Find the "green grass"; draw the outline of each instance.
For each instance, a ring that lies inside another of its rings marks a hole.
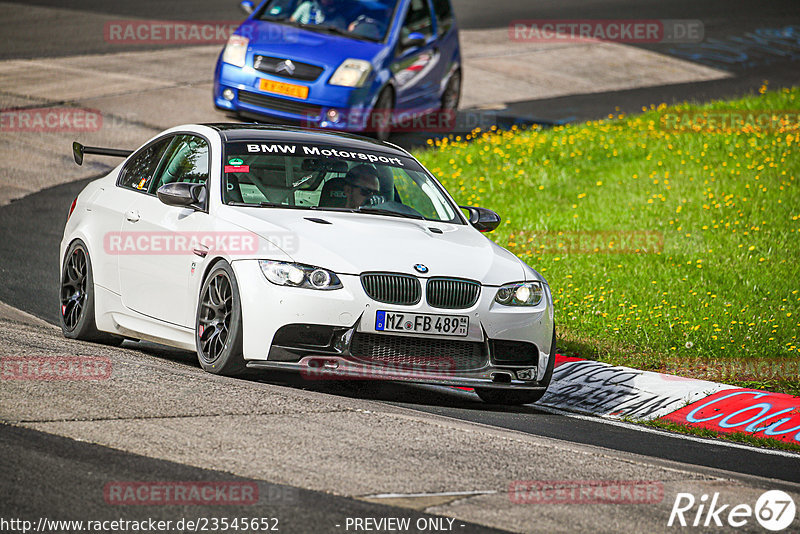
[[[554,299],[560,351],[615,364],[662,371],[797,394],[800,390],[798,338],[800,323],[800,194],[797,177],[800,172],[800,134],[796,124],[766,132],[728,131],[720,133],[670,132],[661,127],[663,114],[694,110],[797,110],[800,106],[800,87],[768,92],[705,106],[656,107],[641,114],[541,130],[474,133],[469,137],[438,141],[415,155],[439,178],[461,204],[483,206],[497,211],[505,221],[490,237],[520,256],[549,280]],[[609,243],[613,235],[636,238],[644,243],[639,251],[618,251],[630,243]],[[765,363],[795,372],[766,375],[758,364]],[[593,239],[580,245],[594,250],[567,249],[576,236]]]
[[[686,425],[668,421],[660,420],[640,421],[628,421],[667,431],[691,435],[711,439],[721,439],[746,444],[756,447],[790,451],[800,453],[800,446],[796,443],[780,441],[772,438],[760,437],[750,434],[742,432],[723,433],[710,429]]]

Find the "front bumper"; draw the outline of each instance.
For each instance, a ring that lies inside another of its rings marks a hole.
[[[366,129],[368,115],[371,109],[373,95],[365,88],[356,89],[329,85],[326,81],[330,75],[327,69],[315,82],[304,82],[273,76],[253,69],[247,66],[242,68],[227,64],[220,61],[217,66],[213,92],[214,104],[217,108],[236,112],[268,121],[302,126],[361,132]],[[259,84],[261,79],[265,79],[308,87],[308,99],[302,99],[260,91]],[[332,121],[327,114],[331,110],[339,111],[339,120]],[[234,94],[232,99],[224,98],[223,93],[227,88]]]
[[[383,380],[442,385],[458,387],[488,387],[500,389],[522,389],[534,391],[544,391],[548,386],[538,381],[512,379],[513,371],[491,366],[479,371],[464,372],[455,374],[424,372],[418,371],[413,372],[377,366],[370,366],[341,357],[308,357],[297,363],[279,362],[248,362],[247,367],[255,369],[292,371],[298,372],[305,378],[311,380]]]
[[[319,291],[273,285],[264,278],[255,260],[233,261],[240,289],[242,308],[244,356],[250,368],[298,371],[309,379],[337,379],[393,380],[467,387],[484,387],[541,390],[547,385],[545,377],[549,363],[554,356],[552,301],[548,290],[539,306],[529,308],[507,307],[493,302],[497,287],[483,286],[478,300],[472,307],[462,310],[444,310],[429,306],[424,295],[418,304],[407,306],[388,305],[372,300],[364,291],[359,276],[338,274],[344,287],[333,291]],[[432,334],[388,333],[376,330],[376,317],[379,310],[387,312],[469,316],[467,336],[457,338]],[[506,354],[517,346],[530,347],[530,358],[509,359]],[[294,334],[287,342],[286,328],[308,328],[308,335]]]

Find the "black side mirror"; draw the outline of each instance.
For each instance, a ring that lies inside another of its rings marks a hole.
[[[425,45],[427,41],[422,33],[413,32],[406,36],[401,38],[401,45],[404,51],[411,48],[418,48]]]
[[[247,15],[249,15],[254,11],[255,7],[254,3],[252,1],[248,0],[243,0],[245,1],[240,2],[239,6],[242,11]]]
[[[461,208],[469,212],[469,223],[475,228],[481,232],[490,232],[494,230],[499,226],[501,219],[499,215],[493,211],[485,208],[466,206],[461,206]]]
[[[203,209],[203,204],[205,203],[206,189],[204,184],[196,184],[181,182],[176,182],[163,185],[157,191],[157,195],[160,201],[166,205],[180,207],[189,207],[198,210]]]

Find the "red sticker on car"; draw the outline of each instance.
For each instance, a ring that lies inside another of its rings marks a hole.
[[[224,165],[224,173],[245,173],[249,172],[249,165]]]

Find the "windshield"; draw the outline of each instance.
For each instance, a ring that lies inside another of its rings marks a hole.
[[[388,31],[397,2],[397,0],[271,0],[262,8],[257,16],[258,20],[295,24],[311,30],[332,32],[351,37],[376,41],[382,41]]]
[[[409,157],[320,145],[291,144],[251,141],[226,143],[223,188],[223,202],[230,205],[348,211],[457,223],[462,223],[455,208],[442,191],[415,160]]]

